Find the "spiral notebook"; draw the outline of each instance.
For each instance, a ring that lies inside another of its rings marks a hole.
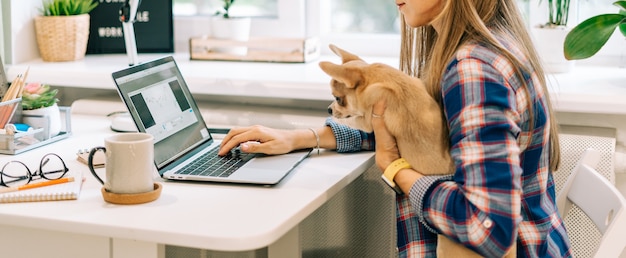
[[[12,192],[4,193],[0,193],[0,203],[34,202],[69,200],[75,200],[79,197],[84,179],[81,173],[77,173],[79,174],[67,175],[65,176],[74,176],[75,180],[71,182],[59,184]]]

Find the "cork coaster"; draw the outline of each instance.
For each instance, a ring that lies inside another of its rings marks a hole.
[[[154,190],[149,192],[134,194],[118,194],[107,191],[103,186],[101,192],[104,200],[110,203],[119,204],[138,204],[150,202],[158,199],[161,193],[162,189],[162,184],[154,182]]]

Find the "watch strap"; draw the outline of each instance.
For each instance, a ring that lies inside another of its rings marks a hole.
[[[403,158],[399,158],[391,163],[385,170],[382,176],[382,178],[396,193],[401,194],[403,193],[399,187],[394,181],[394,179],[397,173],[401,170],[407,168],[411,168],[411,165]]]

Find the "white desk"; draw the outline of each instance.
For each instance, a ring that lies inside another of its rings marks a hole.
[[[0,155],[0,163],[15,159],[25,161],[33,167],[46,152],[57,152],[68,164],[69,170],[82,170],[86,179],[79,200],[69,201],[0,204],[0,249],[3,257],[150,257],[163,257],[163,244],[222,251],[245,251],[268,247],[269,254],[280,257],[298,257],[298,224],[353,181],[374,163],[373,152],[365,152],[353,154],[339,154],[332,152],[322,152],[319,156],[313,155],[302,163],[277,186],[270,188],[256,186],[165,182],[161,197],[154,202],[129,206],[109,204],[103,201],[100,192],[101,186],[89,172],[86,166],[75,160],[76,149],[102,145],[104,136],[113,133],[108,129],[109,121],[103,117],[72,115],[73,137],[15,156]],[[177,218],[168,223],[164,220]]]

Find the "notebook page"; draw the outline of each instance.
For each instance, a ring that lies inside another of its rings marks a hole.
[[[83,177],[81,173],[75,173],[64,176],[69,177],[73,176],[75,180],[71,182],[35,188],[0,194],[0,203],[32,202],[66,200],[74,200],[78,198],[82,189]]]

